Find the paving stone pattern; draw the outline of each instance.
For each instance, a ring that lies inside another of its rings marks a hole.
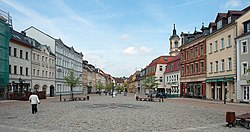
[[[205,101],[206,100],[181,98],[177,99],[166,99],[162,102],[135,101],[135,96],[132,94],[125,96],[119,94],[115,99],[110,96],[100,95],[90,95],[90,101],[72,101],[60,102],[58,97],[52,97],[45,100],[41,100],[41,104],[38,107],[38,113],[34,114],[31,113],[31,106],[28,101],[0,101],[0,132],[60,132],[78,132],[87,131],[94,132],[99,131],[103,132],[108,131],[125,131],[132,132],[137,131],[141,132],[154,131],[199,131],[216,132],[220,131],[235,132],[243,132],[248,130],[239,126],[232,128],[226,127],[225,116],[225,111],[234,111],[239,113],[250,112],[250,104],[229,104],[224,105],[223,102]]]

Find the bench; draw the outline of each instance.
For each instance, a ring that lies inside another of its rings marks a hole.
[[[242,114],[235,117],[236,121],[236,125],[237,124],[241,125],[248,129],[250,129],[250,113],[244,113],[246,114]]]

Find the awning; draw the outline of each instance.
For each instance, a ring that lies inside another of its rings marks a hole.
[[[207,84],[209,82],[223,82],[234,81],[234,78],[232,77],[228,78],[222,78],[212,79],[208,79],[206,80]]]

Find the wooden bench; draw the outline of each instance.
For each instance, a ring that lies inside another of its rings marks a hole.
[[[239,124],[243,126],[248,129],[250,129],[250,113],[244,113],[246,114],[242,114],[235,117],[236,121],[236,124]]]
[[[63,98],[64,102],[67,101],[72,101],[72,99],[70,98]]]

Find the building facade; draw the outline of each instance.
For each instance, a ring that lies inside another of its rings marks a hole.
[[[197,32],[196,29],[193,34],[187,34],[183,33],[181,34],[181,38],[182,44],[180,48],[181,60],[180,59],[181,67],[181,88],[180,92],[181,96],[187,97],[200,98],[206,98],[206,82],[205,84],[206,76],[206,42],[205,35],[208,31],[208,29],[204,27],[204,24],[201,29],[201,32]]]
[[[52,53],[56,55],[56,59],[55,64],[56,64],[55,81],[55,93],[56,95],[63,94],[70,94],[70,87],[67,85],[65,79],[64,81],[64,76],[66,76],[67,75],[69,70],[73,70],[75,76],[80,78],[80,82],[79,83],[73,90],[74,93],[82,93],[84,92],[82,80],[82,60],[83,56],[81,52],[80,53],[76,51],[75,51],[73,47],[69,47],[63,43],[61,39],[56,39],[47,34],[32,26],[25,30],[25,32],[29,37],[33,38],[39,42],[39,43],[48,45],[50,48]]]
[[[46,45],[42,45],[34,39],[31,38],[29,39],[32,44],[34,48],[32,50],[32,91],[45,91],[46,95],[49,96],[54,96],[55,94],[55,64],[56,56],[51,52],[50,47],[49,47]]]
[[[167,67],[164,74],[165,89],[166,93],[170,96],[168,97],[179,97],[180,95],[180,54],[179,54],[173,58],[174,59],[170,61],[167,65]]]
[[[235,102],[236,100],[236,45],[234,39],[236,36],[236,26],[235,21],[238,17],[242,15],[244,11],[230,11],[230,10],[226,13],[218,13],[216,19],[214,23],[210,23],[209,29],[210,29],[209,35],[206,37],[207,41],[206,45],[207,47],[207,81],[206,79],[207,87],[207,99],[223,100]]]
[[[241,16],[236,20],[237,30],[238,35],[236,39],[237,51],[237,81],[236,94],[237,94],[236,98],[237,102],[245,102],[249,103],[250,101],[250,11],[247,11],[246,13]]]
[[[31,60],[32,48],[33,48],[32,44],[28,41],[28,37],[25,34],[17,32],[18,31],[12,30],[12,36],[9,45],[9,88],[8,92],[11,93],[19,93],[17,94],[22,95],[26,92],[31,91],[32,82],[31,79]]]
[[[7,97],[8,90],[9,84],[9,54],[8,50],[9,48],[9,44],[11,36],[12,20],[11,16],[7,12],[0,10],[0,37],[1,35],[0,42],[0,50],[1,54],[0,61],[1,65],[0,66],[0,99],[6,99]]]

